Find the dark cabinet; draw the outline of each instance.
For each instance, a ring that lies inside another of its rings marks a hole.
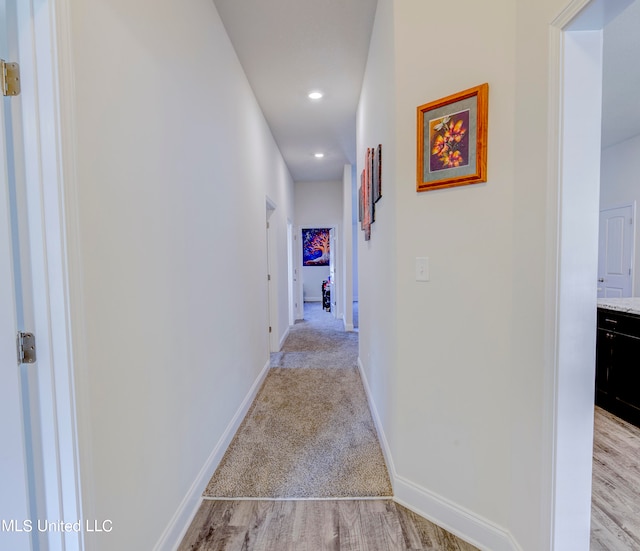
[[[626,420],[640,427],[640,316],[603,309],[598,309],[597,351],[596,360],[596,404]]]
[[[330,283],[328,280],[324,280],[322,283],[322,303],[324,311],[331,311]]]
[[[598,328],[597,332],[596,361],[596,391],[595,404],[609,410],[609,400],[611,393],[609,380],[612,369],[613,353],[613,349],[612,344],[613,334],[604,329]]]

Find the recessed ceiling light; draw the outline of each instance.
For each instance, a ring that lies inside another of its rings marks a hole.
[[[317,158],[322,158],[324,157],[324,153],[316,153],[313,155]]]
[[[321,99],[323,96],[322,92],[314,91],[310,93],[309,92],[308,96],[310,99],[315,100]]]

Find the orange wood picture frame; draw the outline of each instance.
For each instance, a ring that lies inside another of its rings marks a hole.
[[[487,181],[488,94],[488,93],[488,83],[478,86],[417,107],[417,183],[416,190],[420,192],[478,183]]]

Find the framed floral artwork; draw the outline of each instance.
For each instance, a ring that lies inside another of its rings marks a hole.
[[[481,85],[417,107],[417,192],[485,182],[487,179],[487,135],[488,113],[488,84]]]

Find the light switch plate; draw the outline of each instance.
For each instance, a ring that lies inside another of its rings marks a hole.
[[[416,257],[415,262],[416,281],[420,281],[429,282],[429,261],[428,257]]]

